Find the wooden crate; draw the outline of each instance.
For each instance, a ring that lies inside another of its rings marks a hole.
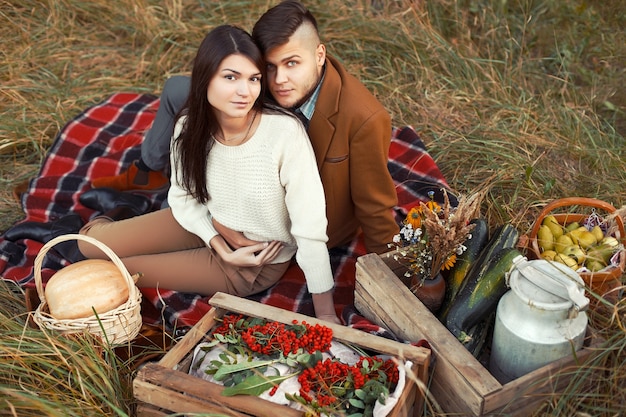
[[[431,346],[433,354],[433,371],[431,377],[430,393],[446,413],[467,416],[504,415],[529,416],[550,393],[562,391],[569,382],[568,372],[573,370],[592,355],[593,347],[599,345],[599,338],[589,337],[586,341],[586,347],[576,353],[576,359],[572,356],[554,362],[503,385],[476,359],[464,347],[447,329],[411,292],[393,272],[392,268],[397,270],[397,262],[385,255],[368,254],[358,259],[356,269],[355,307],[368,319],[388,329],[399,337],[409,341],[426,339]]]
[[[144,366],[133,381],[133,394],[138,403],[137,408],[137,416],[150,417],[164,416],[173,413],[216,413],[229,416],[263,416],[300,417],[305,414],[290,407],[275,404],[253,396],[243,396],[226,397],[221,395],[222,386],[187,374],[191,363],[193,351],[197,344],[208,339],[211,330],[216,323],[215,319],[229,312],[242,314],[290,324],[293,320],[304,321],[311,324],[320,323],[332,329],[335,340],[356,345],[369,350],[402,358],[412,361],[414,374],[423,384],[417,383],[411,378],[407,378],[407,384],[397,405],[389,415],[393,417],[418,416],[422,414],[423,400],[423,389],[427,382],[430,350],[390,340],[347,327],[320,321],[314,318],[229,295],[218,293],[209,301],[213,308],[157,363],[151,363]]]

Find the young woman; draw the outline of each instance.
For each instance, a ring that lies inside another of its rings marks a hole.
[[[263,103],[265,64],[261,53],[248,33],[237,27],[226,25],[213,29],[202,42],[193,63],[190,95],[175,128],[171,153],[172,175],[168,201],[170,208],[114,222],[115,216],[102,216],[91,221],[80,231],[105,243],[120,257],[131,274],[142,272],[137,285],[210,295],[219,291],[242,296],[253,294],[271,287],[282,277],[294,255],[305,276],[318,318],[339,323],[333,304],[332,289],[334,284],[327,248],[325,199],[312,148],[303,126],[296,117]],[[213,227],[212,218],[232,229],[242,231],[246,237],[262,243],[233,250]],[[88,258],[103,257],[99,250],[79,241],[80,251]]]

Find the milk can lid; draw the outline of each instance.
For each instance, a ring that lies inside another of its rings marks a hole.
[[[584,294],[584,282],[579,274],[566,265],[557,262],[542,260],[525,261],[515,264],[507,275],[507,283],[519,296],[523,296],[533,302],[552,304],[570,303],[578,311],[586,310],[589,304],[589,300]]]

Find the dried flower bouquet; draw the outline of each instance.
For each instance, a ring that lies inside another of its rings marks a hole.
[[[390,248],[396,249],[391,254],[394,259],[407,267],[405,277],[418,276],[421,280],[432,279],[444,269],[450,269],[456,261],[456,257],[464,252],[466,248],[463,244],[470,237],[474,225],[469,221],[477,216],[484,193],[479,193],[460,197],[456,207],[452,207],[446,190],[442,190],[444,198],[443,207],[433,200],[434,193],[430,193],[431,200],[426,203],[421,202],[409,211],[403,223],[399,234],[395,236]]]

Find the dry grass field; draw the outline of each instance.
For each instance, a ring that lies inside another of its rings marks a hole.
[[[385,0],[304,1],[316,16],[329,53],[337,57],[380,99],[392,116],[394,125],[414,125],[453,189],[462,194],[488,189],[481,211],[492,225],[510,222],[526,233],[540,209],[550,200],[572,196],[595,197],[619,207],[626,205],[626,6],[622,0]],[[190,71],[190,62],[200,41],[211,28],[222,23],[238,24],[249,31],[260,14],[277,1],[149,0],[0,0],[0,233],[24,216],[12,190],[37,174],[40,164],[61,127],[84,109],[119,91],[158,93],[168,76]],[[125,364],[88,347],[94,345],[81,340],[61,343],[24,328],[21,302],[5,288],[0,303],[0,416],[125,416],[133,413],[127,384],[132,375],[125,371]],[[622,416],[626,402],[626,304],[624,300],[591,313],[592,322],[607,342],[595,365],[582,370],[566,393],[557,393],[536,415],[577,416]],[[432,403],[424,415],[439,415]],[[8,375],[19,374],[23,376],[18,383]]]

